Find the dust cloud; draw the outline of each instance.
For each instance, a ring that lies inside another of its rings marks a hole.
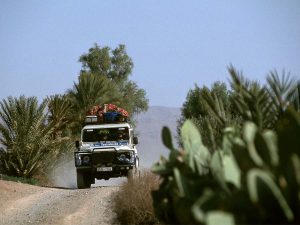
[[[63,156],[58,160],[53,169],[49,172],[48,177],[49,180],[54,187],[69,188],[77,188],[76,174],[76,170],[74,162],[74,157],[73,153],[69,153],[69,154]]]

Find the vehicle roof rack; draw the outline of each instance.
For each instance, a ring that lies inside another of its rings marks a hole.
[[[95,115],[90,115],[92,116],[86,116],[85,119],[84,124],[87,125],[104,124],[121,123],[125,123],[129,122],[129,121],[128,117],[120,116],[122,115],[110,116],[105,116],[103,117]]]

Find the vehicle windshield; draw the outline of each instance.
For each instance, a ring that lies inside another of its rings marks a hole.
[[[113,128],[93,129],[87,129],[83,130],[83,134],[82,141],[85,142],[95,142],[114,141],[119,141],[124,140],[128,141],[129,139],[129,135],[128,128],[126,127],[120,127],[118,128]]]

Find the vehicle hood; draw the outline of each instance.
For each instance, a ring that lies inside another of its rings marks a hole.
[[[131,144],[130,146],[128,141],[106,141],[106,142],[88,143],[84,144],[81,146],[81,150],[91,151],[96,148],[99,149],[103,148],[104,149],[108,147],[112,147],[116,149],[117,150],[128,150],[132,149],[132,148]]]

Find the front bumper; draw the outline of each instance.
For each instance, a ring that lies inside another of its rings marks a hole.
[[[75,159],[75,163],[76,169],[82,171],[80,172],[88,173],[99,179],[110,177],[115,177],[126,176],[129,170],[135,168],[135,163],[137,156],[133,151],[119,151],[113,150],[107,151],[103,151],[97,150],[99,151],[88,152],[78,151],[74,153]]]

